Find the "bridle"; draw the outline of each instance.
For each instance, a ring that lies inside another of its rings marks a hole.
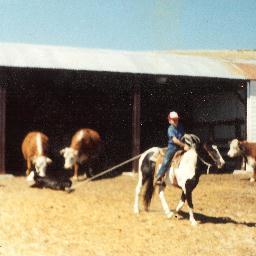
[[[209,173],[210,167],[212,167],[212,164],[209,163],[204,160],[198,155],[198,157],[201,162],[207,166],[207,176]]]
[[[200,144],[200,140],[199,137],[193,134],[186,134],[180,139],[189,146],[192,147],[198,145],[196,144]],[[210,167],[213,166],[212,164],[206,161],[197,153],[198,157],[198,158],[203,164],[207,166],[207,174],[209,174]],[[204,148],[205,151],[207,151],[208,155],[211,157],[215,164],[217,164],[217,162],[211,152]]]
[[[209,174],[209,171],[210,167],[214,166],[208,162],[206,162],[203,158],[199,156],[199,155],[198,153],[198,157],[201,162],[207,166],[207,174]],[[214,156],[213,156],[211,152],[205,149],[210,157],[211,157],[215,164],[217,164],[217,161],[216,161]]]

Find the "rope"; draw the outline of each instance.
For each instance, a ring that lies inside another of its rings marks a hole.
[[[135,160],[141,156],[143,154],[138,154],[140,155],[137,155],[125,161],[120,163],[120,164],[114,166],[100,173],[89,178],[84,181],[87,183],[88,183],[93,180],[106,174],[111,172],[116,169],[126,164]],[[72,185],[72,189],[76,188],[83,184],[85,182],[77,184],[73,186]]]

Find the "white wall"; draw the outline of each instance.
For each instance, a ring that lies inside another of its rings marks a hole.
[[[4,173],[5,171],[5,138],[6,120],[6,89],[0,86],[0,173]]]
[[[247,140],[256,142],[256,82],[255,80],[251,80],[251,81],[247,83]]]

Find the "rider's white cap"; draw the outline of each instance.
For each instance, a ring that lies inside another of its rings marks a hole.
[[[178,119],[179,117],[177,113],[178,112],[173,111],[169,113],[169,118],[172,119]]]

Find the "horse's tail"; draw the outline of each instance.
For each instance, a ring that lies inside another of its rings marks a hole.
[[[145,210],[147,211],[148,209],[155,190],[154,183],[154,178],[156,162],[156,155],[160,152],[160,148],[156,147],[152,147],[146,151],[141,155],[139,160],[138,171],[140,179],[141,184],[140,182],[139,188],[137,185],[137,189],[140,190],[145,184],[145,190],[143,195],[143,199]],[[138,190],[137,193],[139,193]]]
[[[146,211],[148,211],[150,204],[155,190],[154,181],[154,177],[155,169],[154,167],[151,173],[147,175],[145,182],[146,186],[143,197],[144,207]]]

